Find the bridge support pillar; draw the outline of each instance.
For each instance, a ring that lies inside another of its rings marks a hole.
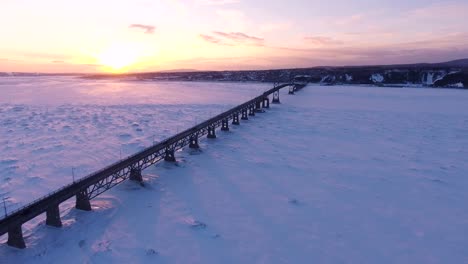
[[[165,160],[167,162],[176,162],[175,154],[175,150],[170,148],[166,148],[165,153],[164,161]]]
[[[235,113],[234,115],[233,113],[233,118],[232,125],[240,125],[239,118],[239,113]]]
[[[249,116],[255,116],[255,106],[253,105],[252,104],[249,108]]]
[[[290,86],[289,89],[289,94],[294,95],[295,94],[296,86],[294,85],[292,86]]]
[[[86,189],[77,193],[76,198],[76,204],[75,208],[79,210],[87,211],[91,211],[92,210],[88,193],[87,189]]]
[[[279,104],[280,102],[279,91],[277,91],[273,93],[273,97],[272,102],[274,104]]]
[[[60,216],[59,205],[57,204],[47,209],[46,214],[46,225],[55,227],[59,228],[62,227],[62,224]]]
[[[262,109],[262,103],[261,101],[257,101],[255,106],[256,112],[260,113],[264,112]]]
[[[248,120],[248,118],[247,109],[242,109],[242,115],[241,120]]]
[[[22,231],[21,225],[17,226],[16,226],[8,230],[8,239],[7,244],[12,247],[15,247],[21,249],[27,248],[26,247],[23,236]]]
[[[222,123],[221,131],[229,131],[229,124],[228,119],[224,119],[223,118]]]
[[[191,136],[189,140],[190,140],[189,147],[189,148],[194,149],[198,149],[200,148],[198,142],[198,136],[194,135],[195,136]]]
[[[269,101],[268,97],[264,97],[266,98],[263,98],[262,103],[262,108],[270,108],[270,99]]]
[[[141,169],[137,168],[132,168],[130,171],[130,175],[129,179],[132,181],[141,182],[143,182],[142,172]]]
[[[215,128],[214,126],[210,126],[209,128],[208,126],[208,133],[207,138],[211,139],[215,139],[216,137]]]

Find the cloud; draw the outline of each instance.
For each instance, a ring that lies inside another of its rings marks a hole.
[[[310,48],[274,47],[270,48],[277,51],[272,54],[280,54],[283,56],[293,58],[304,58],[303,63],[297,62],[300,67],[306,66],[305,62],[309,61],[309,66],[323,66],[354,65],[385,64],[400,64],[426,62],[439,62],[468,57],[468,34],[447,34],[436,38],[430,38],[412,42],[363,46],[354,44],[355,45],[339,46],[327,45]]]
[[[207,42],[215,44],[224,45],[229,45],[231,46],[238,45],[264,46],[264,39],[256,36],[251,36],[241,32],[229,32],[213,31],[211,35],[200,35],[201,38]]]
[[[202,34],[198,35],[205,41],[210,43],[217,44],[221,44],[221,40],[212,36]]]
[[[0,62],[3,62],[9,64],[14,63],[12,64],[19,63],[23,62],[23,60],[22,60],[7,58],[0,58]]]
[[[304,38],[307,42],[309,44],[311,44],[315,46],[324,46],[337,45],[341,45],[345,43],[342,41],[333,39],[333,38],[321,36],[308,36]]]
[[[153,34],[156,28],[156,27],[151,25],[137,24],[132,24],[128,27],[130,28],[143,29],[145,34]]]
[[[228,33],[217,31],[212,32],[216,35],[232,40],[240,42],[248,41],[257,42],[263,42],[264,39],[262,38],[257,37],[253,36],[250,36],[244,33],[238,32],[234,32]]]

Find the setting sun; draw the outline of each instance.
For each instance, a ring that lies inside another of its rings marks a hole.
[[[137,45],[127,44],[114,44],[105,50],[97,56],[98,62],[99,64],[103,65],[105,71],[112,72],[122,72],[126,71],[133,65],[137,63],[141,55],[140,50]]]

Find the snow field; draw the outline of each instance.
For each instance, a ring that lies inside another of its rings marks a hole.
[[[371,88],[359,87],[322,87],[308,86],[293,96],[281,95],[282,105],[277,105],[226,133],[217,131],[217,140],[201,140],[202,152],[185,149],[177,153],[178,163],[160,163],[144,171],[145,186],[127,181],[92,201],[94,211],[90,213],[72,210],[73,201],[64,204],[64,228],[59,230],[45,226],[42,221],[27,234],[28,250],[17,250],[0,245],[0,257],[9,262],[61,263],[65,260],[71,263],[374,263],[463,263],[468,261],[467,245],[468,215],[466,208],[468,162],[465,158],[468,150],[468,113],[464,111],[468,95],[465,91],[453,90]],[[120,110],[109,115],[115,120]],[[132,119],[131,114],[123,125]]]

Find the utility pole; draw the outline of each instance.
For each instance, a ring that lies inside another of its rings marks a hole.
[[[74,169],[72,166],[72,172],[73,184],[75,181],[75,176]]]

